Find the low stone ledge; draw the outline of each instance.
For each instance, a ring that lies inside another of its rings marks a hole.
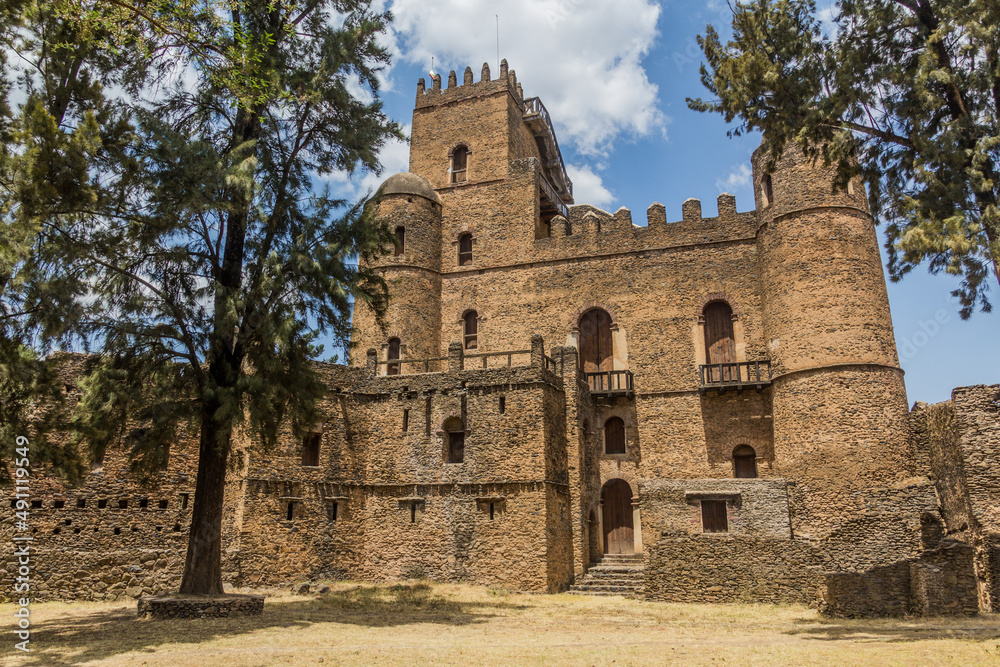
[[[221,596],[200,596],[178,595],[145,596],[138,599],[138,617],[167,618],[223,618],[243,616],[257,616],[262,615],[265,595],[248,595],[230,594]]]

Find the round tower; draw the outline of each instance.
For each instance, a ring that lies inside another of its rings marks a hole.
[[[759,227],[757,236],[764,332],[773,371],[773,410],[775,474],[791,481],[794,532],[822,539],[855,521],[867,525],[856,537],[874,525],[860,518],[882,503],[887,489],[913,477],[903,372],[899,367],[875,226],[867,205],[863,184],[857,178],[846,191],[833,191],[834,169],[813,161],[791,142],[771,173],[766,170],[767,152],[761,147],[753,155],[753,172]],[[905,538],[888,538],[904,550]],[[856,554],[863,564],[865,554]]]
[[[353,315],[352,340],[355,344],[351,365],[365,366],[365,349],[376,348],[379,360],[436,358],[440,356],[441,240],[441,201],[429,182],[416,174],[404,172],[389,177],[379,189],[380,199],[378,213],[395,233],[395,248],[377,262],[388,285],[389,301],[386,316],[387,329],[383,333],[376,324],[370,308],[356,304]],[[403,373],[424,370],[402,364]],[[392,372],[390,367],[380,365],[379,374]]]

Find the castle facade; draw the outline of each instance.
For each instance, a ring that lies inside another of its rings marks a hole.
[[[719,195],[717,217],[703,217],[699,200],[686,200],[675,222],[662,204],[652,204],[640,222],[625,208],[612,214],[574,200],[551,120],[539,98],[527,98],[504,60],[497,79],[488,70],[418,83],[408,172],[389,177],[380,190],[379,213],[396,232],[395,248],[377,263],[391,290],[385,330],[363,305],[355,309],[350,364],[319,366],[331,390],[323,406],[324,418],[303,441],[286,434],[278,450],[265,453],[246,441],[227,488],[225,575],[237,586],[332,578],[371,580],[422,577],[544,592],[622,592],[664,601],[802,601],[838,614],[970,613],[1000,610],[1000,480],[994,464],[1000,449],[997,386],[958,389],[949,403],[908,408],[872,218],[861,181],[834,192],[832,172],[790,149],[770,172],[761,150],[753,156],[754,209],[739,213],[733,195]],[[49,479],[39,546],[93,564],[95,573],[52,564],[47,591],[53,597],[137,596],[177,586],[184,550],[198,446],[179,442],[154,492],[137,486],[126,473],[125,453],[110,451],[82,489],[68,489]]]

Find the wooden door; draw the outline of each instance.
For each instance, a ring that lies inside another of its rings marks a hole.
[[[584,314],[579,321],[580,339],[580,362],[585,372],[591,373],[612,370],[613,365],[612,358],[611,318],[606,311],[599,309],[593,309]]]
[[[632,499],[632,491],[628,483],[621,479],[613,479],[606,483],[602,490],[604,545],[606,554],[634,554]]]
[[[713,302],[704,309],[704,320],[706,363],[710,365],[715,364],[736,363],[736,358],[732,316],[732,310],[729,305],[723,302]],[[721,381],[735,381],[738,377],[736,368],[713,369],[709,368],[708,380],[716,382]]]

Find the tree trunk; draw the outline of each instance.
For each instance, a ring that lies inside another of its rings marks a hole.
[[[181,594],[204,595],[223,595],[221,572],[222,528],[223,509],[227,466],[232,426],[221,424],[213,415],[218,406],[207,403],[204,407],[198,469],[188,546],[183,577],[180,590]]]

